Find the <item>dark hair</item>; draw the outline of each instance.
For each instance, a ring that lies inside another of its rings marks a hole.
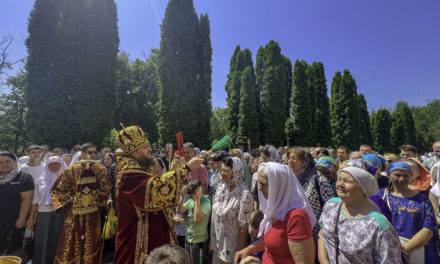
[[[214,156],[213,160],[217,162],[220,161],[222,161],[225,156],[223,152],[222,151],[218,151],[220,152],[217,152]]]
[[[264,213],[260,210],[259,210],[252,212],[252,213],[249,219],[249,224],[253,227],[259,228],[260,224],[262,221],[264,217]]]
[[[260,153],[263,154],[268,157],[271,157],[271,154],[269,150],[269,146],[265,146],[260,149]]]
[[[157,158],[155,159],[154,159],[157,164],[163,169],[165,166],[164,162],[161,160],[163,159]]]
[[[81,146],[81,150],[82,152],[86,152],[88,148],[94,147],[95,149],[96,147],[96,145],[92,143],[86,143]]]
[[[188,251],[183,248],[176,245],[166,244],[151,251],[149,256],[145,264],[190,264],[190,257]]]
[[[330,156],[330,152],[326,149],[325,148],[321,148],[317,153],[318,157],[320,154],[323,154],[327,156]]]
[[[16,157],[14,154],[8,151],[0,151],[0,157],[3,156],[9,157],[10,158],[15,162],[17,158]]]
[[[189,148],[194,149],[194,147],[193,143],[189,142],[187,142],[183,144],[183,148]]]
[[[154,153],[158,152],[159,154],[161,152],[160,149],[154,149]]]
[[[29,152],[32,150],[36,149],[44,151],[43,150],[43,148],[41,146],[37,145],[32,145],[28,147],[26,151]]]
[[[399,147],[400,150],[413,152],[413,153],[417,154],[418,152],[417,153],[417,149],[416,147],[412,145],[406,144],[407,145],[403,145]]]
[[[349,153],[350,155],[350,151],[348,147],[344,146],[341,146],[337,148],[340,149],[344,149],[348,155]]]
[[[222,160],[222,161],[224,165],[230,167],[232,170],[233,168],[233,161],[232,157],[227,157]]]
[[[259,158],[261,154],[260,151],[260,150],[261,149],[257,148],[253,150],[252,151],[252,156],[255,158]]]
[[[187,194],[195,194],[195,191],[196,193],[198,187],[203,185],[202,184],[201,181],[197,179],[193,179],[195,180],[191,180],[188,185],[187,190]]]

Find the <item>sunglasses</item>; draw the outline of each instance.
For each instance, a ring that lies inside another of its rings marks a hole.
[[[95,151],[87,151],[86,153],[89,155],[97,154],[99,152]]]

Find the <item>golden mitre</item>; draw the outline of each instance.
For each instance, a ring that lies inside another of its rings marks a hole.
[[[144,133],[140,127],[136,126],[130,126],[126,128],[125,127],[120,131],[116,137],[116,141],[118,145],[125,153],[129,154],[136,150],[143,145],[148,144],[149,142],[145,136]]]

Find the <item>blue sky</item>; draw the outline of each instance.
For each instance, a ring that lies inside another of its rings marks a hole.
[[[211,23],[211,37],[213,52],[212,100],[214,107],[226,107],[226,95],[224,87],[229,69],[229,60],[236,45],[250,49],[255,57],[258,48],[272,39],[278,41],[284,54],[292,60],[303,59],[309,63],[320,60],[324,64],[328,88],[335,71],[349,69],[357,82],[358,92],[364,94],[370,111],[382,107],[391,108],[400,100],[406,101],[411,105],[424,105],[429,99],[440,99],[440,1],[436,0],[367,0],[282,0],[194,0],[197,14],[208,13]],[[116,0],[118,11],[120,41],[120,49],[130,54],[130,59],[143,58],[144,53],[149,54],[151,48],[160,46],[160,25],[167,4],[167,0]],[[34,0],[1,0],[0,35],[12,35],[16,38],[10,49],[10,59],[15,60],[26,57],[24,42],[27,36],[27,22]],[[13,74],[21,65],[17,65],[9,74]]]

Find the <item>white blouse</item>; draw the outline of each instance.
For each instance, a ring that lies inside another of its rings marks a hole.
[[[227,192],[229,197],[219,197],[220,195],[217,188],[217,190],[212,208],[210,247],[218,256],[222,260],[229,263],[233,263],[234,259],[234,256],[240,231],[249,220],[249,218],[253,210],[253,198],[246,185],[247,184],[242,183],[231,192]]]

